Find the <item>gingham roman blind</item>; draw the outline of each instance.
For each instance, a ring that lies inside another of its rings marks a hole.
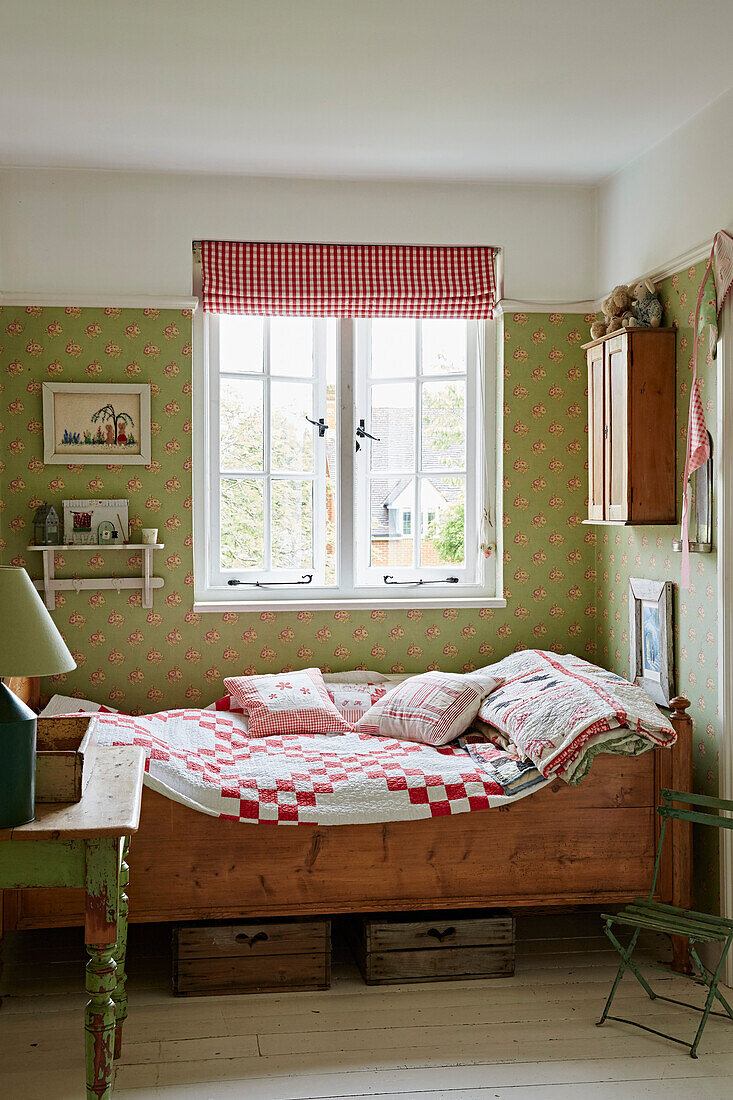
[[[496,299],[495,248],[478,246],[442,246],[338,244],[305,244],[203,241],[201,247],[203,309],[213,313],[358,317],[374,316],[492,318]]]

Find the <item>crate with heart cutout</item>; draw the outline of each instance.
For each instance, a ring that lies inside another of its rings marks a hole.
[[[331,957],[331,920],[315,918],[231,923],[183,924],[173,929],[173,992],[180,995],[202,995],[327,989],[330,985]]]
[[[458,912],[387,914],[357,917],[350,923],[350,939],[358,965],[367,984],[383,984],[439,980],[451,980],[513,975],[515,963],[515,919],[506,911],[464,911]]]

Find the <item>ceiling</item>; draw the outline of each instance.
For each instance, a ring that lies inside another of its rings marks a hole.
[[[733,12],[731,0],[517,0],[196,0],[3,0],[0,51],[0,164],[355,178],[499,180],[594,183],[611,174],[719,97],[733,82]]]

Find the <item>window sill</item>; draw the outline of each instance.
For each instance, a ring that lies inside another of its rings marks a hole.
[[[201,614],[234,612],[247,613],[302,611],[378,610],[503,608],[507,606],[505,598],[472,596],[455,598],[450,595],[425,597],[395,597],[391,598],[375,596],[367,598],[285,599],[236,600],[231,598],[220,600],[194,599],[193,611]]]

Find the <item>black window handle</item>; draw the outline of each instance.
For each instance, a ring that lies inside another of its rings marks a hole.
[[[359,420],[359,425],[356,430],[356,435],[360,438],[368,438],[377,441],[381,441],[380,437],[377,437],[370,433],[365,430],[365,422],[364,418]]]
[[[319,438],[323,438],[326,432],[329,428],[329,425],[325,423],[323,416],[317,420],[313,419],[306,415],[305,417],[308,422],[318,428]]]
[[[356,442],[355,449],[358,452],[361,448],[359,440],[364,438],[368,438],[375,441],[381,441],[380,437],[377,437],[365,430],[365,420],[360,418],[358,427],[356,429],[356,434],[357,438]]]

